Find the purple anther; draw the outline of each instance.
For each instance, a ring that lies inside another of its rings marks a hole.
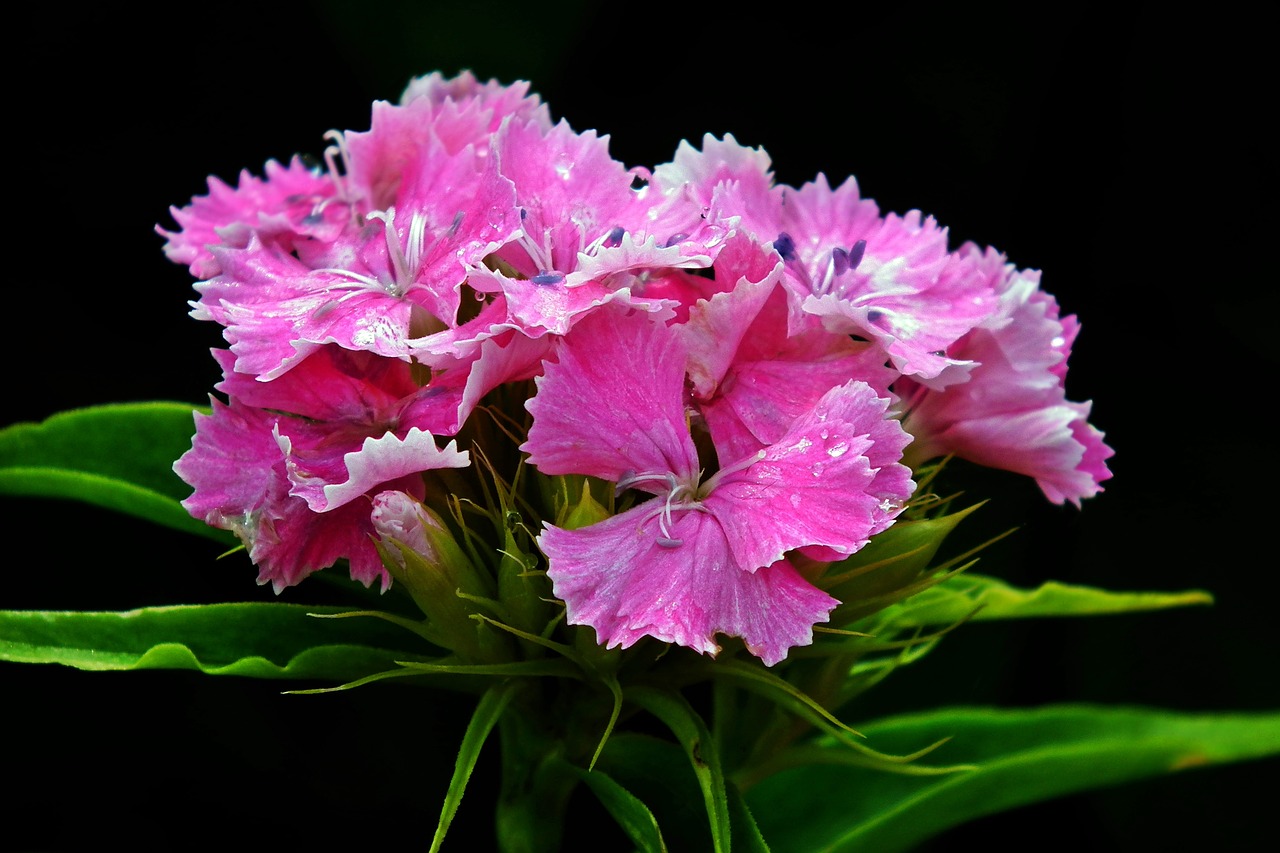
[[[780,232],[773,242],[773,247],[779,254],[784,261],[791,261],[797,258],[795,251],[795,244],[793,238],[785,232]]]
[[[445,237],[451,238],[456,235],[464,219],[465,213],[464,211],[458,211],[455,215]]]
[[[521,221],[524,221],[527,217],[528,214],[526,209],[522,207],[520,210],[520,215]]]
[[[848,263],[849,269],[856,269],[859,265],[864,256],[866,247],[866,240],[857,240],[848,252]]]
[[[656,540],[656,544],[663,548],[672,549],[680,547],[683,543],[683,540],[664,537],[659,536]]]
[[[884,315],[883,312],[877,309],[872,309],[867,312],[867,321],[870,323],[878,323]]]
[[[840,276],[849,269],[849,255],[843,248],[837,247],[832,250],[832,256],[833,272],[835,276]]]
[[[301,223],[303,226],[312,227],[323,224],[324,220],[323,214],[317,211],[309,214],[301,219]]]
[[[663,248],[668,248],[674,246],[687,239],[689,235],[686,233],[681,232],[670,236],[663,245]]]
[[[530,278],[530,282],[536,285],[543,286],[553,285],[562,283],[565,278],[564,274],[560,272],[552,270],[553,271],[542,271]]]
[[[604,240],[603,245],[610,248],[619,246],[625,233],[625,229],[621,226],[615,226],[608,234]]]

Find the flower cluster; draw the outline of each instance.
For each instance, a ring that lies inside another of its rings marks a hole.
[[[438,491],[454,489],[489,451],[474,442],[467,428],[496,404],[519,446],[519,468],[532,477],[584,477],[612,488],[596,518],[538,520],[535,541],[568,624],[591,626],[600,644],[627,647],[647,636],[715,655],[720,634],[736,638],[770,666],[811,638],[839,602],[813,582],[825,564],[848,557],[893,524],[917,488],[912,474],[928,461],[952,455],[1033,477],[1051,501],[1077,503],[1101,490],[1111,450],[1088,420],[1089,405],[1065,399],[1066,362],[1079,325],[1039,288],[1039,277],[972,243],[950,248],[946,230],[918,212],[884,215],[851,178],[833,189],[822,175],[797,189],[775,183],[768,155],[727,137],[680,144],[672,161],[650,170],[626,167],[609,156],[608,138],[555,121],[526,84],[482,83],[467,72],[449,80],[436,73],[413,81],[398,104],[375,103],[368,132],[330,132],[324,167],[268,162],[263,178],[244,173],[235,187],[210,179],[210,193],[173,212],[178,228],[162,231],[167,255],[198,277],[192,315],[224,326],[221,392],[175,470],[195,491],[184,505],[196,517],[239,534],[265,582],[280,590],[342,559],[364,585],[391,583],[388,542],[431,552],[439,519],[427,509]]]

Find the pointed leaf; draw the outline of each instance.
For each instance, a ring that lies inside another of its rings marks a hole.
[[[1200,590],[1173,592],[1115,592],[1092,587],[1072,585],[1049,581],[1034,589],[1019,589],[995,578],[967,572],[955,576],[934,587],[924,590],[901,604],[893,619],[895,627],[906,627],[951,624],[971,616],[976,620],[1101,615],[1213,603],[1212,595]]]
[[[666,848],[676,853],[702,853],[709,848],[711,841],[706,811],[699,807],[699,788],[686,753],[675,743],[648,735],[620,732],[610,739],[595,770],[590,775],[602,773],[637,800],[659,825]],[[766,853],[770,849],[738,788],[730,782],[725,787],[733,850],[751,853]],[[651,849],[642,845],[628,829],[628,834],[641,850]],[[609,804],[604,803],[619,823],[624,822]]]
[[[484,742],[502,715],[514,694],[514,687],[510,682],[489,689],[481,698],[464,734],[448,789],[442,807],[441,813],[430,849],[431,853],[439,850],[460,803]]]
[[[0,660],[34,663],[58,663],[85,670],[189,669],[211,674],[268,678],[349,680],[397,668],[397,661],[424,660],[425,643],[410,633],[378,619],[317,619],[310,615],[346,612],[344,608],[263,602],[155,607],[123,612],[0,611]]]
[[[901,753],[950,737],[933,755],[939,762],[978,765],[976,770],[940,776],[891,775],[852,767],[813,764],[774,774],[747,792],[762,831],[775,851],[876,851],[882,853],[904,850],[943,830],[981,816],[1075,792],[1123,783],[1194,767],[1280,755],[1280,713],[1183,713],[1154,709],[1071,705],[1019,710],[956,708],[890,718],[859,726],[878,749]]]
[[[731,844],[731,830],[724,776],[714,742],[703,720],[682,696],[656,688],[638,687],[627,690],[625,694],[628,699],[656,716],[672,731],[691,762],[704,800],[710,825],[713,849],[717,851],[729,851]]]
[[[191,517],[179,502],[191,494],[191,488],[172,471],[173,462],[189,449],[195,430],[193,405],[180,403],[157,402],[109,405],[79,409],[55,415],[40,423],[18,423],[0,430],[0,494],[79,500],[231,544],[235,537]]]
[[[637,797],[610,776],[599,769],[589,771],[575,766],[573,770],[595,795],[641,853],[667,853],[667,847],[663,839],[657,820],[650,809]]]

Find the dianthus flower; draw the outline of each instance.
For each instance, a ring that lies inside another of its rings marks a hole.
[[[730,458],[704,479],[685,415],[684,390],[687,348],[674,329],[643,316],[600,311],[580,323],[562,343],[527,406],[534,417],[525,448],[531,464],[547,474],[585,474],[657,496],[603,521],[574,531],[547,525],[538,539],[556,595],[566,603],[568,623],[591,625],[604,645],[628,647],[645,635],[712,654],[718,651],[717,634],[741,637],[749,650],[770,665],[783,659],[791,647],[811,642],[813,624],[825,621],[838,602],[803,579],[784,557],[792,550],[816,544],[849,555],[892,521],[914,489],[907,469],[896,462],[909,438],[886,413],[888,403],[863,382],[853,381],[832,388],[773,444],[740,458]]]

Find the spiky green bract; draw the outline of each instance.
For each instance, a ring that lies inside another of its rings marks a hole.
[[[949,708],[859,724],[870,742],[890,751],[904,751],[947,738],[934,755],[939,760],[973,765],[971,770],[940,776],[886,775],[873,770],[813,760],[774,775],[752,788],[746,797],[775,853],[807,853],[812,850],[890,853],[905,850],[946,829],[981,816],[1071,793],[1152,777],[1201,766],[1280,755],[1280,714],[1182,713],[1151,709],[1073,705],[1033,709]],[[840,744],[821,739],[818,747],[842,752]]]
[[[153,402],[87,407],[57,414],[40,423],[17,423],[0,430],[0,494],[83,501],[179,530],[204,536],[231,546],[235,537],[194,518],[179,504],[192,490],[173,472],[173,461],[189,449],[195,429],[194,414],[201,408],[178,402]]]

